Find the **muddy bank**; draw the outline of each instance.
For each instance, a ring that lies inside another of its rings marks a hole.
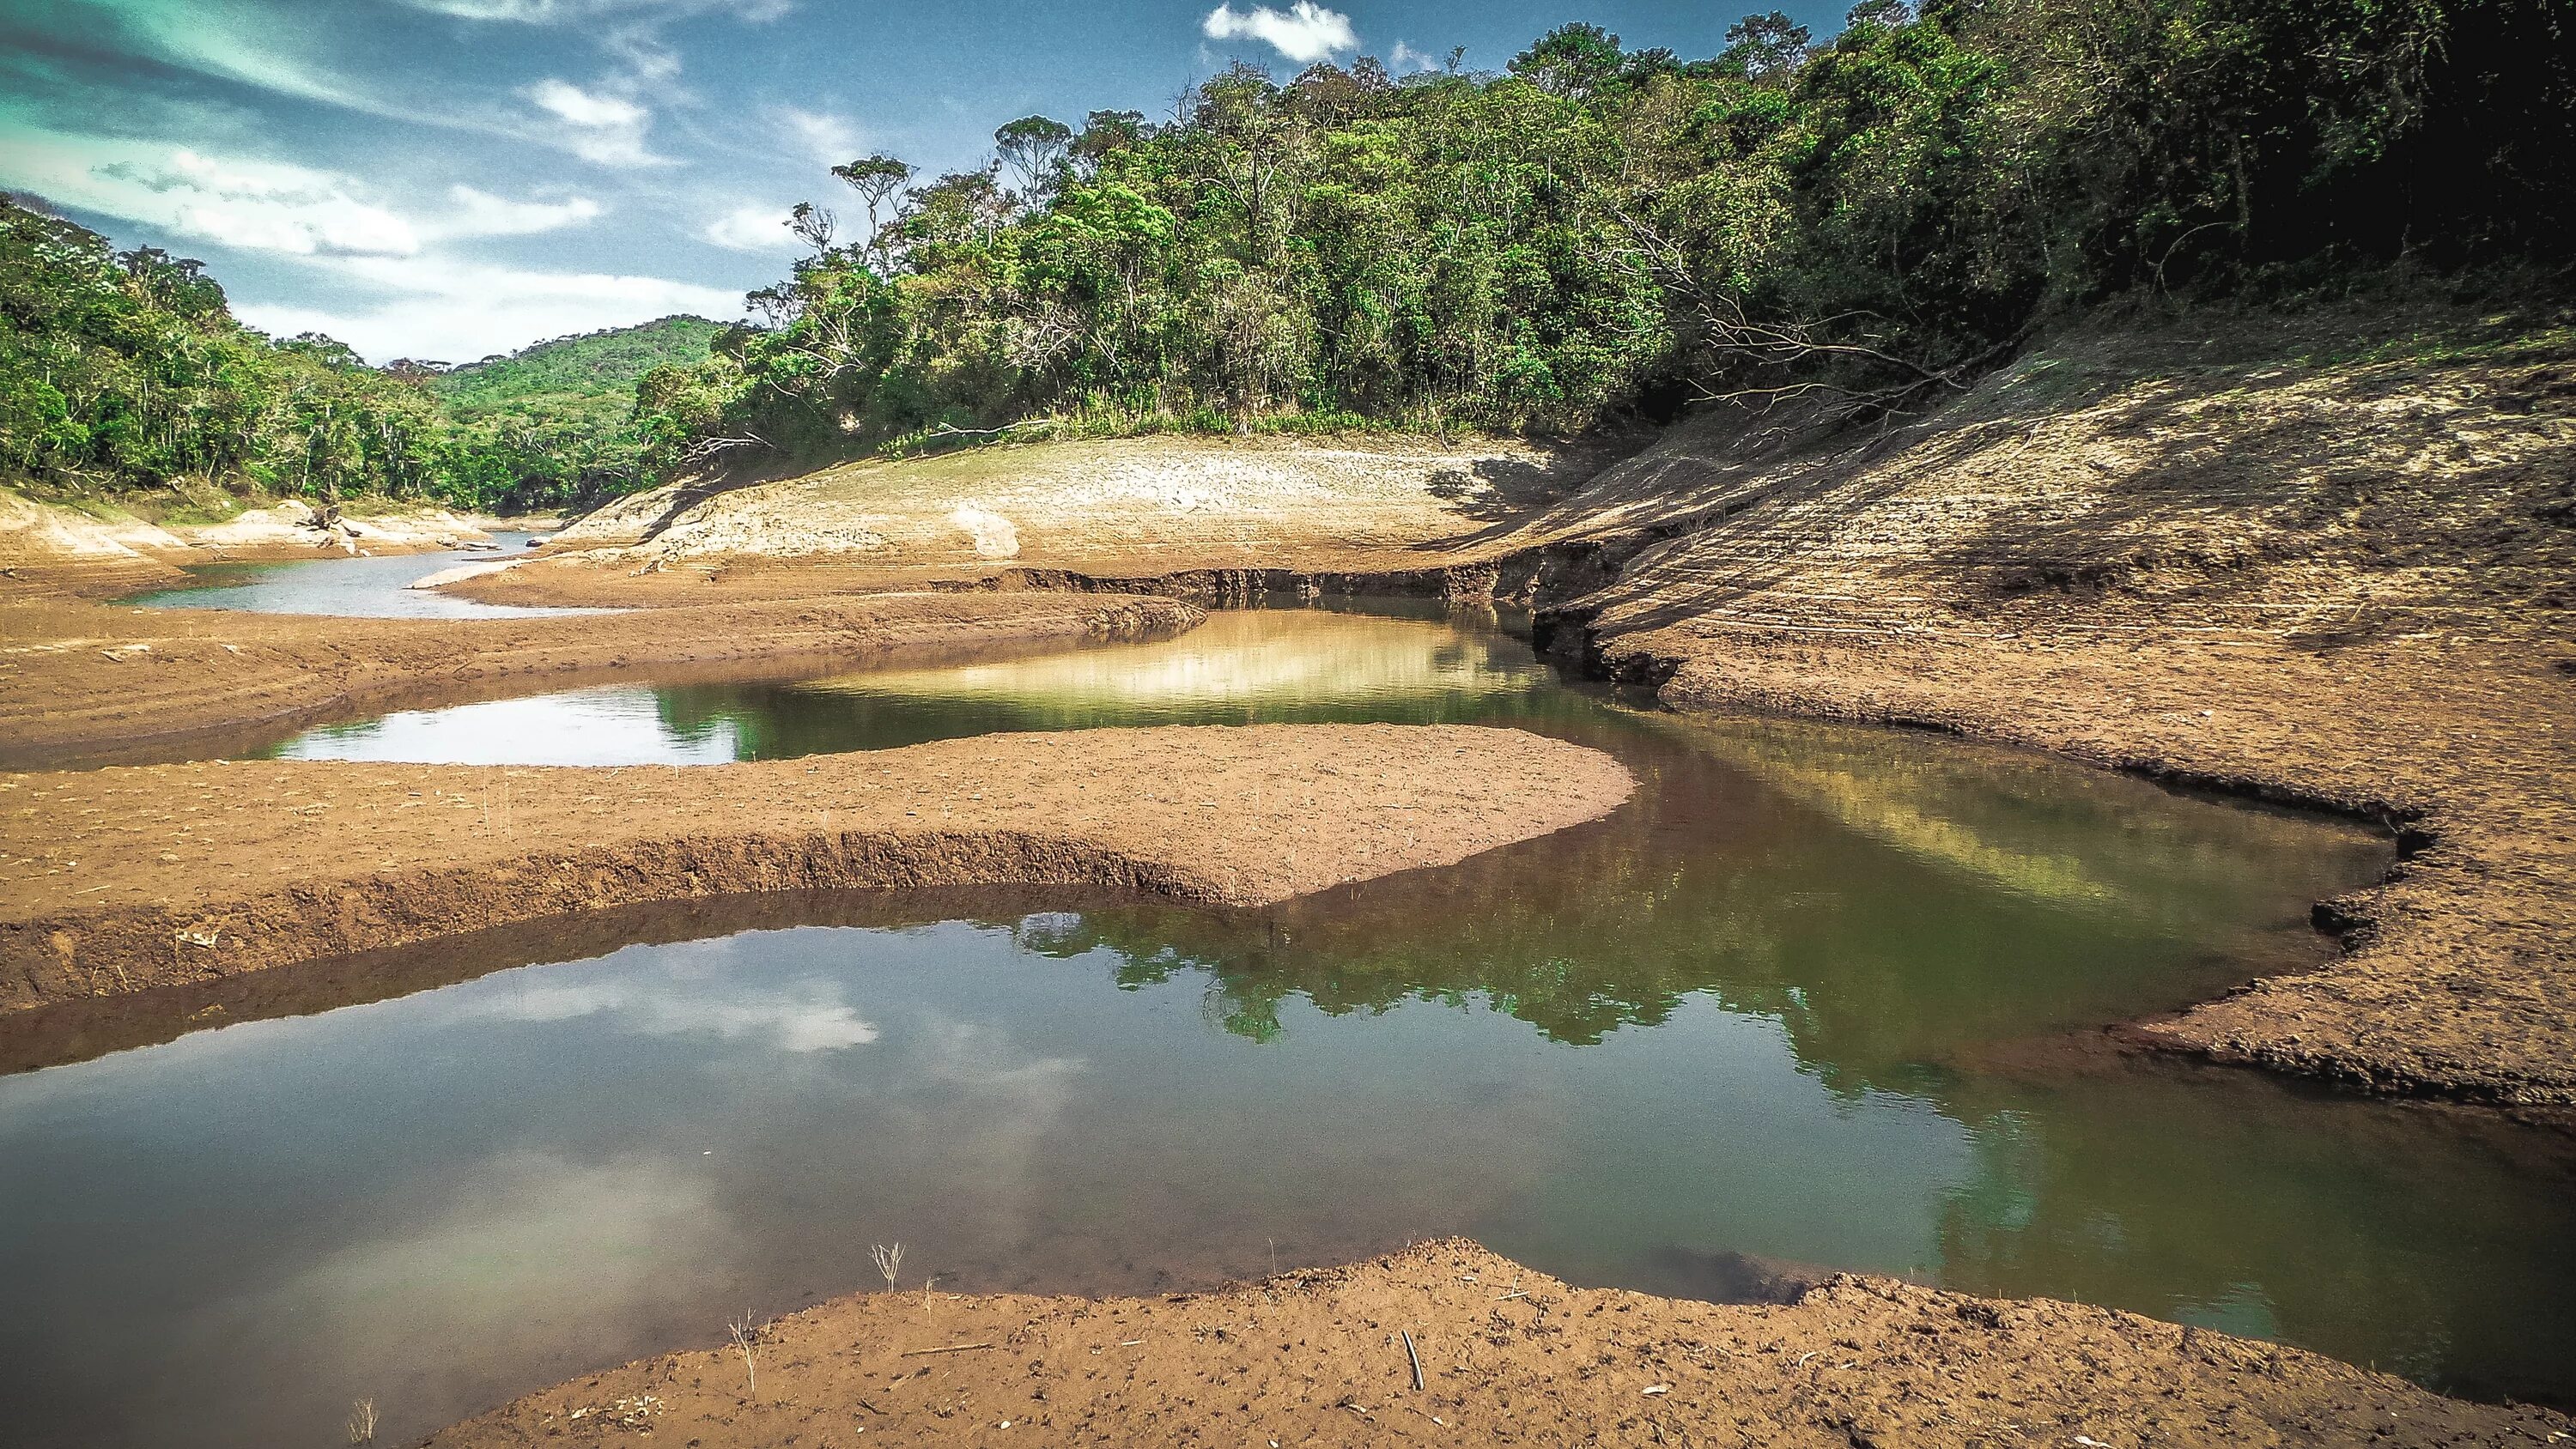
[[[497,529],[541,530],[556,526],[551,518],[503,519],[381,500],[358,500],[329,527],[309,504],[289,499],[240,510],[217,522],[160,522],[101,500],[45,501],[0,488],[0,595],[37,592],[99,598],[186,583],[183,565],[226,562],[277,562],[356,554],[379,555],[422,553],[488,544]]]
[[[2274,320],[2206,336],[2138,333],[2074,339],[2025,358],[1946,412],[1886,434],[1802,436],[1784,425],[1688,428],[1606,474],[1564,510],[1655,532],[1599,587],[1545,601],[1539,625],[1556,650],[1601,672],[1654,683],[1680,708],[1747,708],[1927,726],[2047,748],[2117,768],[2349,810],[2398,830],[2408,855],[2388,883],[2323,911],[2354,949],[2323,972],[2267,980],[2148,1029],[2164,1044],[2362,1087],[2507,1104],[2576,1103],[2576,650],[2565,642],[2576,591],[2576,333],[2486,328],[2454,318],[2401,345],[2363,346],[2334,319]]]
[[[1680,627],[1614,640],[1604,652],[1612,669],[1671,671],[1662,696],[1683,708],[1753,708],[1944,729],[2036,746],[2152,776],[2345,809],[2399,831],[2402,862],[2381,886],[2319,906],[2319,924],[2343,933],[2347,951],[2321,972],[2262,979],[2225,998],[2137,1028],[2133,1039],[2318,1077],[2366,1090],[2562,1108],[2576,1099],[2576,965],[2568,957],[2576,931],[2576,817],[2566,794],[2576,763],[2554,737],[2576,710],[2570,676],[2541,664],[2436,647],[2374,651],[2368,662],[2191,643],[1831,640],[1751,631],[1708,641]]]
[[[2552,1442],[2576,1426],[2552,1411],[2466,1404],[2314,1354],[2047,1299],[1999,1303],[1882,1280],[1836,1276],[1787,1306],[1730,1306],[1569,1287],[1465,1241],[1440,1240],[1350,1268],[1294,1272],[1205,1294],[1102,1300],[908,1291],[851,1295],[756,1327],[748,1364],[731,1344],[666,1354],[545,1389],[432,1436],[432,1446],[623,1442],[640,1433],[715,1449],[793,1444],[986,1443],[1003,1433],[1035,1443],[1561,1443],[1875,1445],[2224,1443],[2442,1445]]]
[[[1214,904],[1258,905],[1348,881],[1446,863],[1608,813],[1633,784],[1608,755],[1514,731],[1463,727],[1283,726],[1008,735],[853,755],[709,767],[505,768],[254,762],[125,767],[0,779],[0,1011],[225,976],[568,913],[659,900],[782,890],[991,883],[1114,886]]]
[[[639,611],[630,614],[429,621],[274,615],[236,611],[136,610],[39,597],[0,601],[0,764],[28,767],[237,742],[246,726],[284,733],[297,724],[384,707],[560,688],[622,672],[787,661],[863,661],[972,648],[1058,646],[1090,640],[1156,638],[1192,626],[1203,616],[1191,604],[1161,599],[920,595],[830,598]]]

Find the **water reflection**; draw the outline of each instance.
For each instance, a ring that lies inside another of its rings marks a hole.
[[[1466,631],[1439,619],[1318,610],[1221,612],[1177,639],[1098,646],[1028,659],[751,684],[617,686],[399,714],[307,731],[259,754],[278,757],[467,763],[578,764],[696,764],[884,748],[999,732],[1076,729],[1106,725],[1501,721],[1582,713],[1589,703],[1560,688],[1526,647],[1496,630]]]
[[[442,618],[505,617],[597,612],[593,610],[485,604],[436,592],[409,590],[410,582],[459,565],[494,562],[519,555],[533,534],[505,532],[490,535],[497,547],[382,556],[332,556],[278,563],[219,563],[188,566],[190,585],[140,594],[119,602],[151,608],[196,608],[375,618]]]
[[[869,1285],[868,1242],[905,1239],[914,1268],[958,1289],[1149,1290],[1375,1251],[1453,1230],[1580,1282],[1763,1295],[1804,1274],[1855,1267],[1999,1294],[2056,1294],[2287,1339],[2455,1388],[2574,1395],[2576,1178],[2562,1143],[2476,1119],[2307,1095],[2252,1076],[2132,1061],[2078,1032],[2323,959],[2306,908],[2374,876],[2389,848],[2360,831],[1944,739],[1766,720],[1682,721],[1556,683],[1518,643],[1473,622],[1301,613],[1223,615],[1184,639],[1026,662],[764,685],[601,691],[398,717],[291,746],[399,758],[711,760],[873,747],[1002,728],[1329,718],[1506,721],[1614,750],[1642,788],[1605,820],[1472,859],[1245,913],[1007,890],[688,903],[560,922],[0,1023],[0,1061],[50,1063],[177,1034],[210,1018],[273,1017],[0,1082],[0,1274],[26,1308],[0,1321],[29,1443],[272,1443],[330,1433],[351,1397],[377,1397],[397,1438],[593,1365],[715,1335],[724,1317]]]
[[[1573,1279],[1684,1293],[1826,1268],[1866,1268],[1995,1293],[2045,1292],[2266,1332],[2455,1385],[2563,1394],[2576,1338],[2558,1310],[2576,1284],[2562,1253],[2576,1175],[2488,1125],[2116,1060],[2036,1076],[1926,1067],[1902,1090],[1815,1055],[1787,1022],[1698,991],[1664,1004],[1656,1025],[1572,1043],[1452,984],[1421,980],[1365,1009],[1336,1009],[1330,971],[1274,974],[1265,1031],[1246,1035],[1225,1019],[1246,991],[1225,966],[1190,967],[1129,917],[1126,943],[1085,945],[1097,908],[981,923],[813,927],[628,948],[582,963],[514,969],[395,1001],[228,1029],[0,1083],[0,1269],[22,1311],[0,1320],[19,1442],[270,1444],[325,1434],[352,1397],[376,1397],[396,1438],[591,1365],[711,1337],[745,1305],[772,1312],[869,1282],[866,1244],[902,1238],[915,1271],[956,1289],[1168,1289],[1291,1262],[1339,1259],[1455,1231]],[[1415,959],[1442,959],[1422,942],[1453,921],[1419,920],[1407,930]]]

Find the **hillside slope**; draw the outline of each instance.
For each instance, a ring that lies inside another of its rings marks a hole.
[[[453,419],[467,423],[517,413],[562,417],[578,412],[621,423],[633,403],[635,381],[656,366],[702,361],[726,326],[703,318],[676,315],[636,326],[556,339],[430,376],[427,384]]]
[[[1878,433],[1809,439],[1760,419],[1709,418],[1621,465],[1497,546],[1586,538],[1623,563],[1561,576],[1544,625],[1609,671],[1661,681],[1665,699],[1691,708],[1749,706],[1959,729],[2130,767],[2357,809],[2401,829],[2412,857],[2384,888],[2336,906],[2358,949],[2327,973],[2268,981],[2151,1029],[2161,1040],[2377,1087],[2513,1102],[2576,1103],[2576,646],[2576,328],[2442,315],[2391,341],[2384,322],[2266,317],[2078,335],[2028,356],[1940,414]]]
[[[1574,445],[1363,434],[1336,438],[1166,436],[979,448],[930,458],[858,462],[783,481],[717,491],[674,485],[613,502],[565,529],[541,560],[472,586],[476,597],[626,599],[626,574],[683,562],[723,571],[739,588],[817,591],[835,586],[835,575],[745,569],[750,564],[831,562],[852,571],[842,581],[875,583],[982,578],[1007,567],[1119,574],[1288,567],[1314,571],[1436,569],[1451,561],[1450,541],[1488,530],[1566,496],[1622,451],[1616,441]]]

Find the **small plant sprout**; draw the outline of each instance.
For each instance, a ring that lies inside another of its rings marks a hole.
[[[764,1326],[755,1321],[750,1310],[746,1309],[738,1319],[730,1320],[727,1325],[732,1342],[741,1356],[746,1368],[748,1392],[756,1392],[757,1383],[755,1353],[755,1344]]]
[[[903,1245],[899,1242],[889,1246],[882,1244],[872,1245],[871,1255],[877,1269],[883,1277],[890,1292],[896,1288],[904,1250]]]
[[[369,1445],[374,1440],[377,1424],[377,1413],[372,1398],[362,1398],[354,1401],[346,1426],[347,1440],[351,1446]]]

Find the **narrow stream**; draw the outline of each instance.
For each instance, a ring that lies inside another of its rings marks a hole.
[[[503,617],[600,612],[596,610],[484,604],[431,590],[409,590],[410,582],[464,564],[498,562],[519,556],[535,534],[496,531],[489,549],[464,548],[426,553],[328,557],[284,562],[223,562],[187,566],[190,585],[135,595],[118,602],[152,608],[203,608],[298,614],[391,618],[450,618]]]
[[[397,1440],[584,1369],[720,1336],[723,1320],[875,1285],[868,1245],[903,1241],[907,1289],[1147,1292],[1361,1255],[1456,1232],[1573,1282],[1758,1300],[1833,1268],[1897,1274],[1978,1293],[2069,1297],[2301,1344],[2461,1393],[2576,1399],[2576,1175],[2563,1138],[2115,1051],[2092,1029],[2326,959],[2308,908],[2385,870],[2388,844],[2356,828],[1939,738],[1768,719],[1688,721],[1561,682],[1493,619],[1391,606],[1221,614],[1182,639],[997,663],[752,685],[614,688],[421,712],[302,733],[271,752],[312,757],[611,763],[772,758],[1007,730],[1293,719],[1502,722],[1613,750],[1643,785],[1611,818],[1470,860],[1243,913],[1060,892],[853,893],[654,908],[534,926],[146,1000],[178,1039],[0,1078],[0,1345],[14,1445],[275,1444],[326,1439],[356,1397],[373,1397]]]

